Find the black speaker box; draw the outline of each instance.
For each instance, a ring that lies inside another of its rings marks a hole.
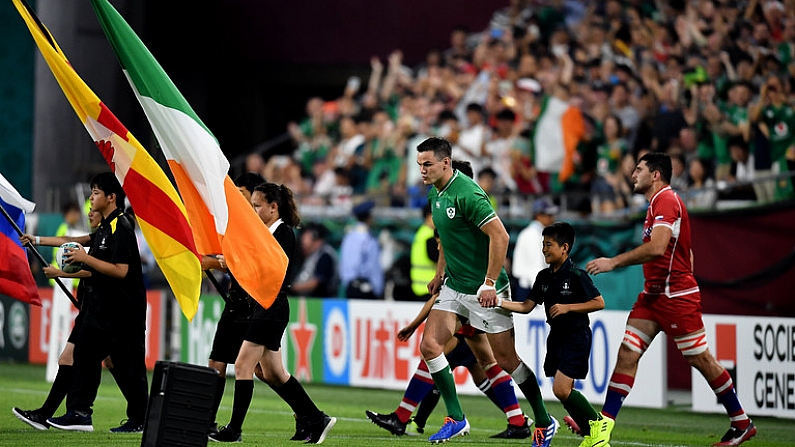
[[[211,420],[211,412],[216,390],[218,371],[208,367],[176,362],[158,361],[155,366],[141,444],[142,447],[185,447],[206,446],[208,441],[207,435]]]

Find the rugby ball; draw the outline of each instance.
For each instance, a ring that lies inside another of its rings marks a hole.
[[[56,254],[56,262],[58,266],[63,272],[68,273],[75,273],[83,269],[84,265],[83,263],[67,263],[63,253],[66,251],[77,250],[81,249],[80,245],[74,242],[68,242],[63,244],[57,249]]]

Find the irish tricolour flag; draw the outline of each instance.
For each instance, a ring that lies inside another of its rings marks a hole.
[[[12,0],[15,6],[25,22],[44,58],[73,108],[121,184],[133,208],[143,234],[160,268],[171,287],[184,315],[191,320],[197,311],[201,281],[201,264],[184,206],[176,190],[160,167],[137,140],[75,72],[53,37],[24,0]]]
[[[574,166],[573,157],[578,144],[584,133],[584,123],[580,109],[553,95],[547,95],[543,100],[540,113],[536,121],[533,139],[535,151],[534,164],[538,171],[556,175],[558,184],[565,182],[574,172]]]
[[[287,267],[288,259],[278,243],[228,176],[229,165],[215,137],[199,118],[159,64],[120,14],[105,0],[91,0],[98,18],[143,109],[164,152],[186,206],[199,251],[204,254],[223,254],[229,269],[241,286],[258,302],[266,308],[272,304],[281,286]]]

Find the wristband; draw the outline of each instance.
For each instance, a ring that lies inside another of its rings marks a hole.
[[[489,290],[496,291],[496,288],[487,284],[484,282],[479,288],[477,292],[477,298],[480,299],[482,293]]]
[[[497,301],[496,302],[495,307],[500,308],[503,302],[503,299],[501,297],[497,297]]]
[[[39,235],[35,236],[35,245],[40,245],[40,243],[41,239]]]
[[[496,286],[496,280],[487,276],[486,276],[484,280],[484,285],[487,281],[491,281],[493,283],[490,285],[495,286]]]

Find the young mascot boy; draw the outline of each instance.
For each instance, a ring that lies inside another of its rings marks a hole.
[[[515,312],[528,313],[538,305],[544,304],[550,331],[547,340],[547,352],[544,364],[544,371],[547,377],[554,377],[553,392],[571,416],[583,430],[584,440],[580,447],[609,447],[607,440],[600,436],[602,417],[582,394],[574,388],[574,379],[585,379],[588,373],[592,334],[588,313],[603,309],[605,304],[601,295],[586,272],[574,265],[569,256],[574,243],[575,231],[569,223],[555,222],[542,230],[543,242],[542,251],[549,267],[539,272],[534,283],[529,299],[523,302],[516,302],[498,299],[496,306]]]

